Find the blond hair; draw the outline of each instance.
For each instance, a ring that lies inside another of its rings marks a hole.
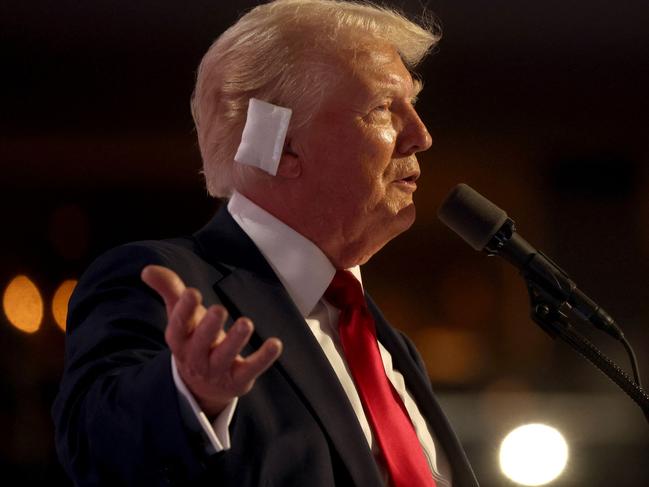
[[[233,161],[245,122],[249,98],[255,97],[294,110],[289,131],[304,125],[317,110],[324,93],[335,77],[327,61],[343,49],[353,48],[353,39],[367,39],[384,41],[395,47],[407,68],[413,69],[439,39],[439,34],[433,23],[428,21],[422,25],[410,21],[397,11],[367,3],[358,3],[333,0],[276,0],[252,9],[216,39],[203,58],[198,69],[196,85],[190,102],[195,123],[208,193],[216,197],[229,197],[238,178],[244,178],[242,167]]]

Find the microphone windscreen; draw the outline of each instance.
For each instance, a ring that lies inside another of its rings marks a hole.
[[[474,249],[481,252],[491,239],[502,226],[508,218],[506,212],[497,206],[466,184],[461,183],[451,191],[438,210],[437,214],[439,219],[468,243]]]

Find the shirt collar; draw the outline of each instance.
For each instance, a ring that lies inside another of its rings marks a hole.
[[[324,253],[312,242],[235,190],[228,203],[227,208],[232,217],[255,244],[277,275],[303,317],[307,317],[322,297],[334,276],[336,270]],[[362,285],[360,267],[356,266],[349,269]]]

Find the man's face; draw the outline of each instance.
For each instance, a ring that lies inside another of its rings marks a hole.
[[[319,206],[318,215],[322,231],[332,232],[330,245],[346,247],[345,266],[363,263],[391,239],[408,228],[414,222],[415,212],[413,197],[420,171],[415,154],[430,147],[431,138],[412,105],[418,89],[395,49],[385,44],[375,44],[347,58],[354,61],[340,61],[341,78],[323,101],[319,111],[303,132],[297,134],[293,142],[303,161],[303,187],[312,197],[312,204]]]

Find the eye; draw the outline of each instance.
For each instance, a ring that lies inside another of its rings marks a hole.
[[[392,118],[392,110],[393,108],[391,100],[387,100],[373,106],[370,110],[365,117],[365,121],[383,124],[388,123]]]

